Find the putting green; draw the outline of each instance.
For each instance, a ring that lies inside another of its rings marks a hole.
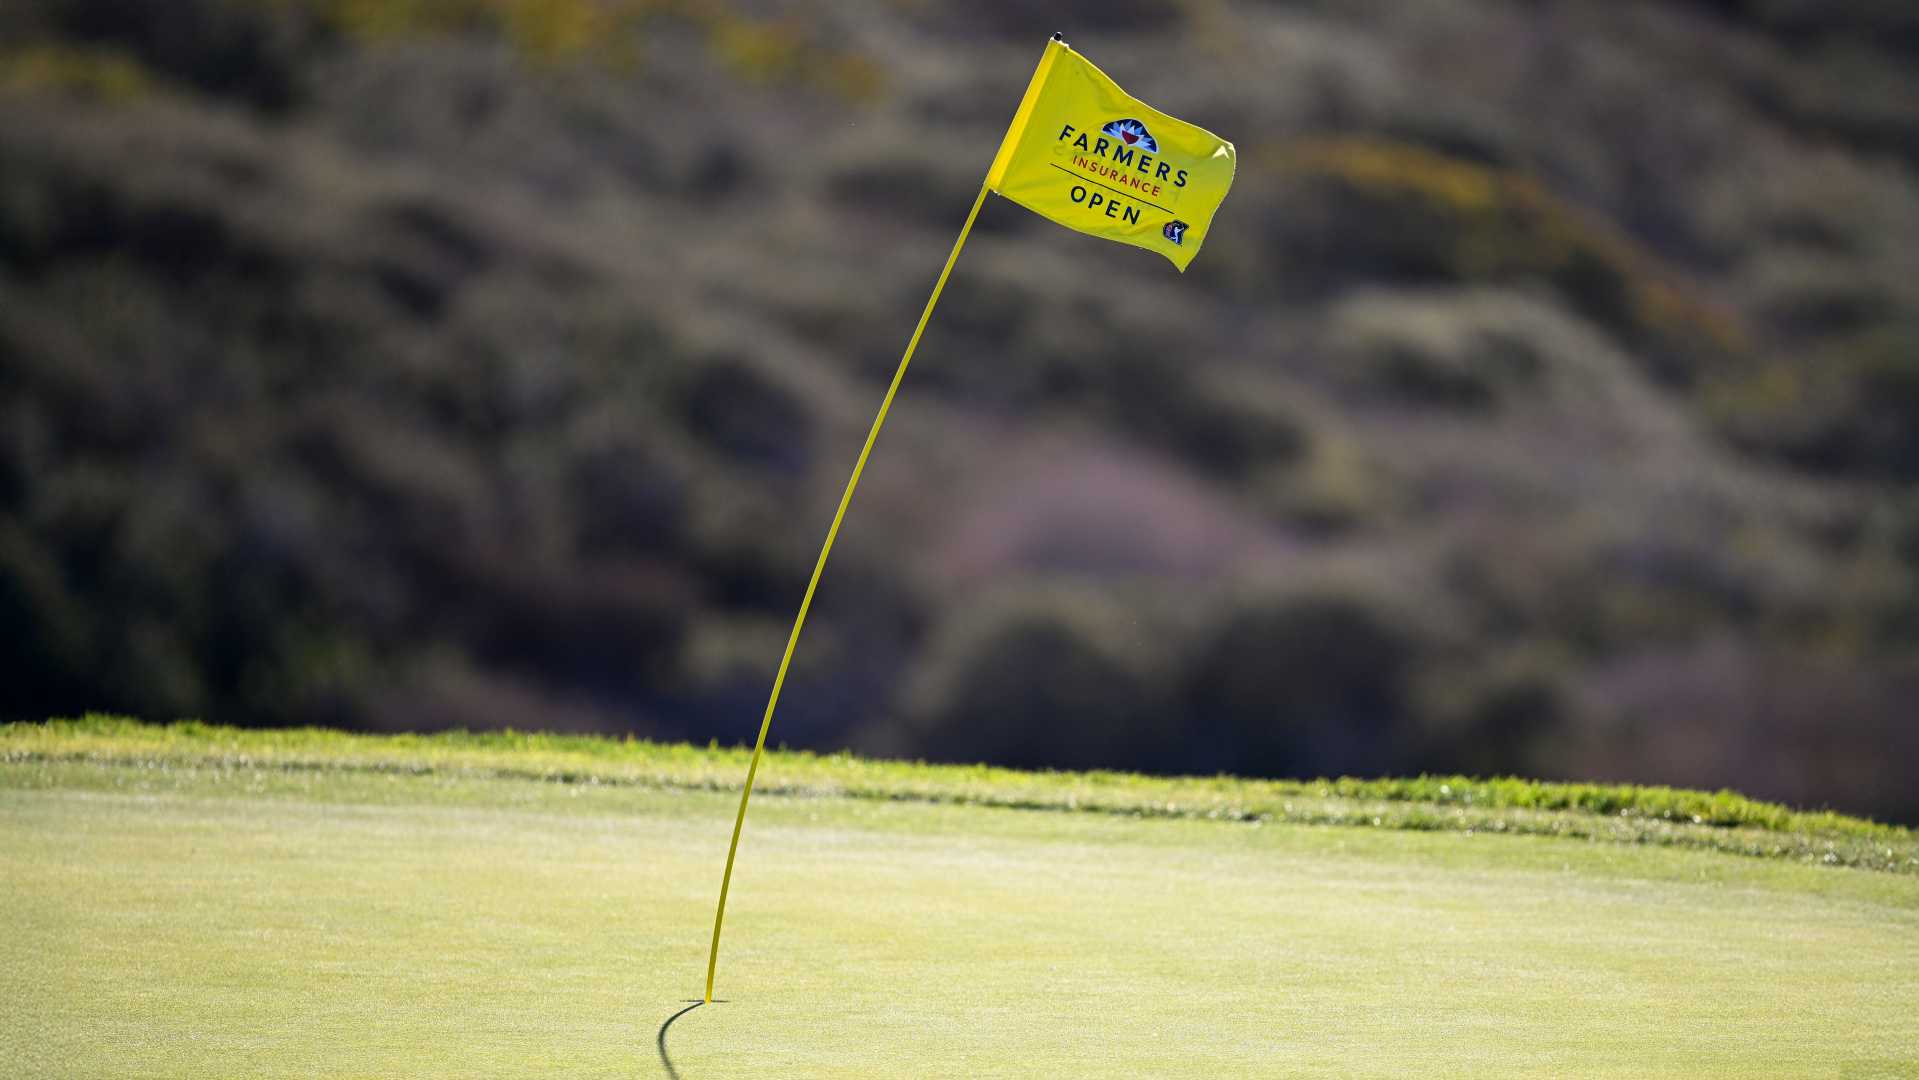
[[[1551,837],[1180,820],[826,797],[756,797],[734,885],[715,1004],[680,1012],[701,991],[712,906],[734,802],[725,792],[483,776],[30,760],[0,762],[0,1000],[0,1074],[28,1076],[604,1076],[608,1077],[999,1076],[1912,1077],[1919,1062],[1919,876],[1698,851]]]

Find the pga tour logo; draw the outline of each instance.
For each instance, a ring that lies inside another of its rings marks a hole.
[[[1164,224],[1162,231],[1164,237],[1175,245],[1181,245],[1185,233],[1189,227],[1188,223],[1179,220],[1175,220]]]

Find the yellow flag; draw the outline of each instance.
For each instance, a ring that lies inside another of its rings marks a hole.
[[[1232,144],[1205,130],[1147,106],[1129,95],[1094,65],[1057,38],[1050,42],[989,171],[986,187],[1068,228],[1159,252],[1184,271],[1204,241],[1214,215],[1234,177],[1236,157]]]

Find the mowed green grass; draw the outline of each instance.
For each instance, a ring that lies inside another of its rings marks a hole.
[[[715,1003],[680,1015],[663,1040],[679,1077],[914,1076],[1914,1077],[1919,1060],[1919,875],[1744,856],[1691,847],[1540,836],[1095,814],[813,794],[756,796],[736,875]],[[660,1026],[702,991],[706,946],[735,798],[724,792],[640,783],[562,782],[465,770],[357,770],[173,759],[66,759],[41,749],[0,757],[0,1074],[11,1076],[667,1076]]]

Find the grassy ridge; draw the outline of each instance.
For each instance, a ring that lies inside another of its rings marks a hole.
[[[798,797],[841,797],[1160,817],[1548,835],[1621,843],[1669,845],[1919,875],[1919,838],[1910,830],[1829,812],[1803,812],[1724,791],[1713,793],[1671,788],[1424,776],[1410,779],[1289,781],[1207,777],[1154,777],[1114,772],[1026,772],[982,766],[927,765],[778,750],[763,765],[759,791]],[[0,762],[78,762],[131,767],[361,771],[467,775],[564,783],[633,785],[702,790],[734,790],[743,778],[747,751],[594,737],[506,732],[368,736],[315,729],[245,730],[188,722],[155,726],[120,717],[90,715],[82,719],[0,726]]]

